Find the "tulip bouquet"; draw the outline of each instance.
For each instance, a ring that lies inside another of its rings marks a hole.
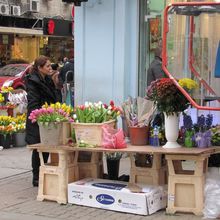
[[[0,116],[0,134],[4,135],[5,137],[7,134],[11,134],[15,131],[14,130],[12,123],[13,120],[11,116]]]
[[[120,108],[116,106],[115,105],[113,101],[110,101],[110,105],[104,104],[100,101],[96,103],[89,102],[85,102],[85,104],[83,105],[76,106],[73,111],[73,118],[76,123],[101,123],[106,122],[112,120],[116,120],[117,118],[122,112],[121,108]]]
[[[47,103],[40,108],[40,109],[33,110],[30,115],[29,118],[32,122],[33,123],[37,122],[41,124],[46,126],[51,122],[56,122],[73,121],[71,117],[72,109],[72,107],[65,104],[65,103],[62,104],[58,102],[57,103],[48,105]]]

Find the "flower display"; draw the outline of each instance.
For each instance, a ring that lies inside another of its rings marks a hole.
[[[184,111],[190,104],[188,100],[186,98],[179,90],[170,78],[161,78],[151,83],[147,90],[147,99],[153,101],[155,106],[156,106],[159,111],[162,112],[166,113],[166,115],[170,115],[177,114]]]
[[[211,141],[213,134],[212,130],[213,116],[212,114],[207,114],[205,117],[203,114],[197,117],[197,123],[193,124],[192,119],[190,115],[183,114],[183,120],[184,136],[184,140],[185,146],[190,147],[196,146],[199,147],[207,147],[211,146]]]
[[[0,116],[0,134],[4,135],[11,134],[14,132],[14,129],[12,124],[13,118],[10,116]]]
[[[19,115],[14,118],[12,118],[12,123],[14,131],[15,132],[24,132],[26,128],[26,114],[21,114],[23,115]]]
[[[190,91],[194,89],[198,88],[198,84],[193,80],[188,78],[183,78],[178,81],[179,85],[185,89],[185,90]]]
[[[8,93],[14,90],[13,87],[1,87],[1,93]]]
[[[112,100],[109,105],[104,104],[100,101],[97,103],[87,102],[86,101],[84,105],[79,105],[74,108],[73,113],[73,118],[75,122],[80,123],[100,123],[112,120],[116,120],[119,115],[120,115],[122,111],[118,106],[117,108]]]
[[[59,122],[68,121],[72,121],[71,115],[72,111],[73,111],[71,106],[66,105],[65,103],[62,104],[58,102],[57,103],[48,105],[46,102],[46,104],[41,107],[43,108],[33,110],[30,115],[29,118],[32,122],[33,123],[37,122],[43,124],[43,125],[47,125],[51,122]]]

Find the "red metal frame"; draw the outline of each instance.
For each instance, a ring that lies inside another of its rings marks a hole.
[[[209,110],[220,111],[220,107],[211,107],[198,105],[186,91],[180,86],[176,80],[168,70],[167,67],[167,46],[166,48],[167,42],[167,34],[169,30],[168,19],[167,20],[168,14],[168,10],[173,6],[205,6],[216,5],[220,5],[220,3],[214,2],[183,2],[179,3],[173,3],[169,5],[165,8],[164,15],[164,21],[163,28],[164,28],[163,32],[162,47],[163,47],[162,52],[162,67],[167,76],[168,76],[182,93],[189,101],[194,107],[200,110]],[[194,61],[192,49],[193,43],[192,45],[194,28],[193,20],[193,16],[191,16],[190,23],[190,31],[189,56],[189,65],[192,72],[199,80],[209,92],[215,95],[217,95],[216,94],[213,89],[209,86],[205,80],[201,78],[200,74],[197,72],[193,66],[193,61]]]

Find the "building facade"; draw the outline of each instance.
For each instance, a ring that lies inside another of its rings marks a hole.
[[[75,100],[78,105],[86,101],[108,101],[112,99],[119,103],[125,100],[129,95],[134,97],[139,94],[144,96],[146,84],[146,70],[152,58],[153,49],[160,39],[161,35],[161,17],[165,4],[163,0],[154,1],[140,0],[89,0],[85,3],[82,3],[81,7],[75,7],[75,27],[74,31],[75,43]],[[155,24],[156,26],[153,32],[156,38],[155,41],[149,44],[150,34],[150,24]]]
[[[41,54],[47,55],[55,62],[61,57],[67,56],[72,58],[73,54],[73,39],[71,27],[72,27],[72,5],[64,3],[59,0],[0,0],[0,55],[1,63],[7,63],[11,60],[16,59],[21,59],[31,63],[35,58]],[[69,33],[63,36],[62,32],[56,34],[45,31],[45,25],[48,29],[48,19],[46,24],[44,18],[52,19],[56,30],[57,22],[65,23]]]

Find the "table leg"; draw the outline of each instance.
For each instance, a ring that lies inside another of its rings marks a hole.
[[[165,155],[168,163],[168,169],[169,173],[168,180],[168,204],[166,212],[172,214],[176,212],[188,212],[193,213],[196,215],[202,215],[202,213],[204,202],[204,187],[205,177],[207,170],[207,164],[209,155],[199,155],[195,156],[189,155]],[[182,164],[182,160],[193,161],[195,165],[192,170],[184,170]]]

